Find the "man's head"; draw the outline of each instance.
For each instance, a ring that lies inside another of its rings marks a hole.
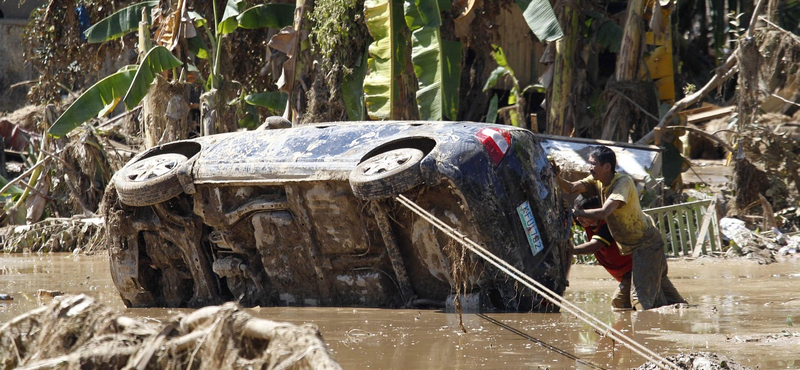
[[[575,199],[574,204],[574,209],[579,210],[577,209],[583,210],[601,208],[602,205],[599,198],[595,196],[587,197],[581,194]],[[574,217],[580,225],[585,228],[590,227],[596,227],[600,220],[591,219],[583,217]]]
[[[589,153],[590,172],[595,179],[602,181],[610,181],[613,177],[616,171],[616,157],[614,152],[609,148],[605,146],[595,146]]]

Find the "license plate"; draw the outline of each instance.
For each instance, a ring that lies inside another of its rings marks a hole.
[[[532,253],[534,256],[543,250],[543,243],[534,217],[530,205],[528,201],[526,201],[517,207],[517,211],[526,234]]]

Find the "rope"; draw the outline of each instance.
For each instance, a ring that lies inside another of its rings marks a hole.
[[[579,319],[604,334],[619,342],[648,361],[652,362],[662,369],[668,369],[681,370],[681,368],[630,338],[568,301],[551,290],[520,271],[443,222],[401,194],[394,198],[401,204],[449,236],[480,257],[511,277],[554,304],[574,315]]]
[[[554,346],[541,340],[532,336],[531,335],[489,316],[484,314],[478,314],[477,316],[513,333],[521,337],[538,344],[550,350],[560,354],[583,365],[600,370],[608,370],[589,361],[583,360],[576,355]]]

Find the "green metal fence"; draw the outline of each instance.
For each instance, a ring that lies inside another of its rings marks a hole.
[[[665,252],[674,256],[696,256],[721,252],[719,225],[716,214],[714,200],[701,200],[675,205],[643,210],[653,218],[665,242]]]

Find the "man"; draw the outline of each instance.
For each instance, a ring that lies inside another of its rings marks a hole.
[[[630,255],[622,256],[605,222],[601,220],[590,219],[583,217],[576,217],[577,222],[585,229],[589,241],[573,248],[573,254],[594,254],[599,264],[605,268],[619,283],[612,300],[612,309],[616,310],[631,309],[631,281],[632,259]],[[574,201],[574,209],[579,210],[601,208],[601,203],[598,197],[585,197],[581,195]]]
[[[665,292],[671,296],[671,301],[685,302],[674,287],[667,276],[667,264],[663,249],[664,245],[660,234],[650,217],[643,212],[639,203],[638,192],[631,177],[616,172],[616,156],[610,148],[603,146],[597,146],[592,149],[589,155],[590,176],[575,182],[570,182],[558,177],[558,168],[554,167],[559,185],[565,193],[593,193],[600,197],[602,204],[601,208],[578,210],[574,211],[574,216],[598,220],[605,220],[611,233],[616,241],[622,255],[632,255],[632,305],[638,310],[646,310],[669,304]]]

